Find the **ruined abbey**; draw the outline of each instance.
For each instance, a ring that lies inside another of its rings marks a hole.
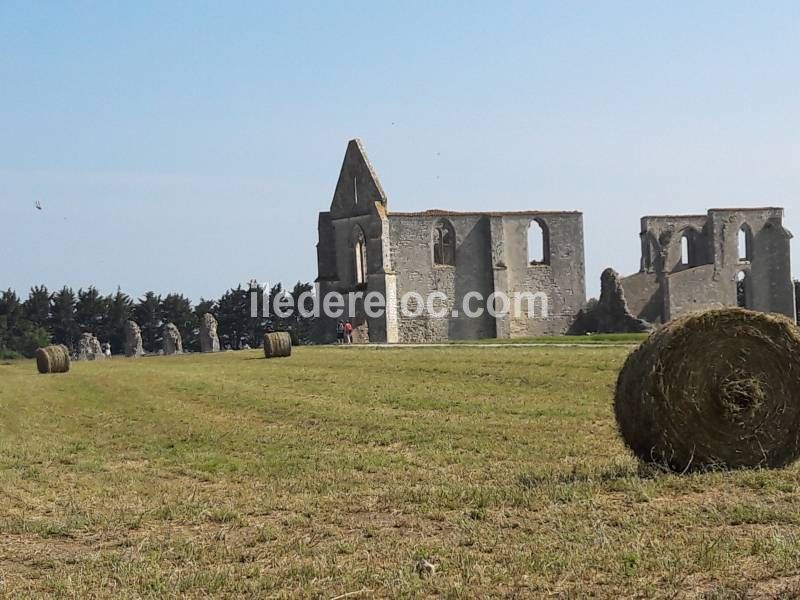
[[[320,295],[378,292],[386,301],[385,311],[379,318],[366,315],[363,305],[357,305],[353,339],[363,342],[409,343],[565,334],[586,302],[583,229],[583,218],[580,212],[459,212],[432,210],[416,213],[391,212],[385,193],[359,139],[349,141],[330,209],[319,214],[318,271],[317,285]],[[795,316],[795,297],[790,268],[790,234],[783,226],[781,208],[755,209],[712,209],[706,215],[643,217],[641,230],[642,250],[641,271],[619,281],[631,316],[656,325],[686,312],[722,306],[738,306]],[[509,297],[526,292],[537,295],[530,310],[468,317],[460,310],[467,294],[478,293],[484,300],[499,292]],[[410,293],[437,298],[436,311],[410,315],[401,308],[401,299]],[[336,318],[320,317],[319,341],[332,341],[336,335]]]
[[[648,216],[641,219],[641,234],[642,254],[640,272],[622,279],[622,284],[629,309],[634,315],[652,323],[662,323],[688,312],[726,306],[739,306],[759,311],[780,313],[795,319],[795,301],[790,266],[790,247],[791,233],[782,226],[783,208],[755,208],[751,209],[711,209],[704,215],[670,216]]]
[[[376,291],[386,297],[386,313],[378,319],[361,315],[354,324],[356,341],[407,343],[539,335],[564,334],[585,301],[583,224],[581,212],[454,212],[433,210],[420,213],[391,213],[386,195],[359,140],[351,140],[348,145],[330,210],[319,215],[318,282],[320,294]],[[476,319],[458,312],[466,294],[477,291],[484,299],[499,291],[509,296],[525,291],[544,294],[525,316],[484,314]],[[399,301],[409,292],[415,292],[426,298],[439,291],[442,304],[433,315],[404,316]],[[320,329],[323,340],[335,333],[335,321],[323,317]],[[530,238],[538,240],[539,248],[529,248]]]

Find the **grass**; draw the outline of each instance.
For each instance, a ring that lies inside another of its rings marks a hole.
[[[638,344],[647,339],[648,333],[623,333],[621,334],[595,334],[579,336],[548,336],[501,338],[492,338],[488,339],[457,341],[451,343],[455,345],[462,344],[508,344],[517,345],[522,344],[545,345],[590,345],[594,344],[609,345],[615,344],[624,345],[633,345]]]
[[[614,381],[628,348],[462,348],[456,347],[353,352],[340,348],[300,348],[291,359],[261,360],[259,351],[73,364],[70,374],[39,376],[31,360],[0,364],[0,595],[11,597],[97,598],[232,597],[330,598],[357,591],[348,598],[622,597],[783,598],[800,593],[800,471],[796,469],[674,476],[641,470],[616,438],[611,406]],[[436,575],[422,579],[413,570],[422,557],[439,566]]]

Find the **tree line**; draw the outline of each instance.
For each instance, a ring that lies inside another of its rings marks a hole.
[[[308,343],[311,338],[312,319],[297,313],[286,319],[265,308],[266,301],[271,305],[278,294],[290,294],[297,305],[299,296],[313,289],[312,284],[299,282],[290,290],[284,290],[280,283],[274,286],[268,292],[257,286],[232,288],[217,300],[202,299],[195,305],[179,292],[161,296],[151,291],[136,300],[118,289],[116,293],[104,296],[94,286],[74,292],[69,286],[52,293],[44,286],[32,287],[27,298],[22,300],[12,288],[0,293],[0,357],[32,356],[36,349],[51,343],[62,344],[75,351],[82,333],[92,333],[102,342],[109,342],[114,355],[123,353],[126,321],[133,320],[140,326],[144,351],[154,354],[162,349],[162,334],[165,323],[173,322],[180,331],[185,351],[199,351],[199,321],[206,312],[211,314],[218,320],[218,334],[222,348],[260,347],[265,331],[289,330],[296,343]],[[259,317],[251,317],[251,289],[256,289]]]

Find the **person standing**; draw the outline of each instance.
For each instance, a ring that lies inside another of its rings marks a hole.
[[[345,343],[352,344],[352,338],[353,326],[349,320],[345,323],[344,327]]]
[[[338,321],[336,330],[337,334],[337,344],[340,345],[344,343],[345,335],[345,326],[342,320]]]

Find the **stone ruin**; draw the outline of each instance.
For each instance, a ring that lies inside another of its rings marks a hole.
[[[209,313],[205,313],[201,319],[199,336],[201,352],[207,353],[210,352],[219,352],[220,346],[217,330],[218,324],[216,319]]]
[[[590,333],[641,333],[653,331],[653,326],[644,320],[634,317],[629,311],[618,273],[611,268],[606,268],[601,275],[601,293],[600,298],[596,303],[580,311],[570,330],[571,335],[582,335]]]
[[[783,225],[784,210],[779,207],[709,209],[706,214],[646,216],[641,219],[641,263],[639,272],[620,279],[631,314],[658,325],[690,312],[731,306],[766,312],[780,313],[794,319],[796,309],[791,274],[791,233]]]
[[[78,344],[77,359],[80,360],[100,360],[105,358],[105,355],[102,350],[101,345],[97,337],[91,333],[87,332],[82,334]]]
[[[177,327],[172,323],[167,323],[164,328],[163,335],[163,349],[164,355],[171,355],[180,354],[183,352],[181,335]]]
[[[128,320],[125,326],[124,349],[125,356],[130,357],[138,357],[144,355],[142,340],[141,331],[137,323]]]
[[[459,212],[434,209],[423,212],[405,213],[390,210],[386,194],[360,140],[353,139],[348,144],[329,210],[319,213],[317,254],[319,294],[323,298],[330,292],[368,296],[372,291],[383,295],[387,302],[386,310],[378,317],[369,316],[362,301],[355,302],[354,341],[388,343],[418,343],[487,338],[505,338],[565,334],[585,302],[585,281],[583,215],[578,212],[528,210],[512,212]],[[493,294],[527,293],[538,296],[537,306],[526,312],[496,316],[489,311],[474,319],[460,311],[472,291],[487,299]],[[427,312],[414,316],[403,313],[400,300],[410,293],[418,293],[424,298],[439,296],[440,302],[436,315]],[[314,336],[320,342],[335,342],[338,319],[323,315],[317,321]]]

